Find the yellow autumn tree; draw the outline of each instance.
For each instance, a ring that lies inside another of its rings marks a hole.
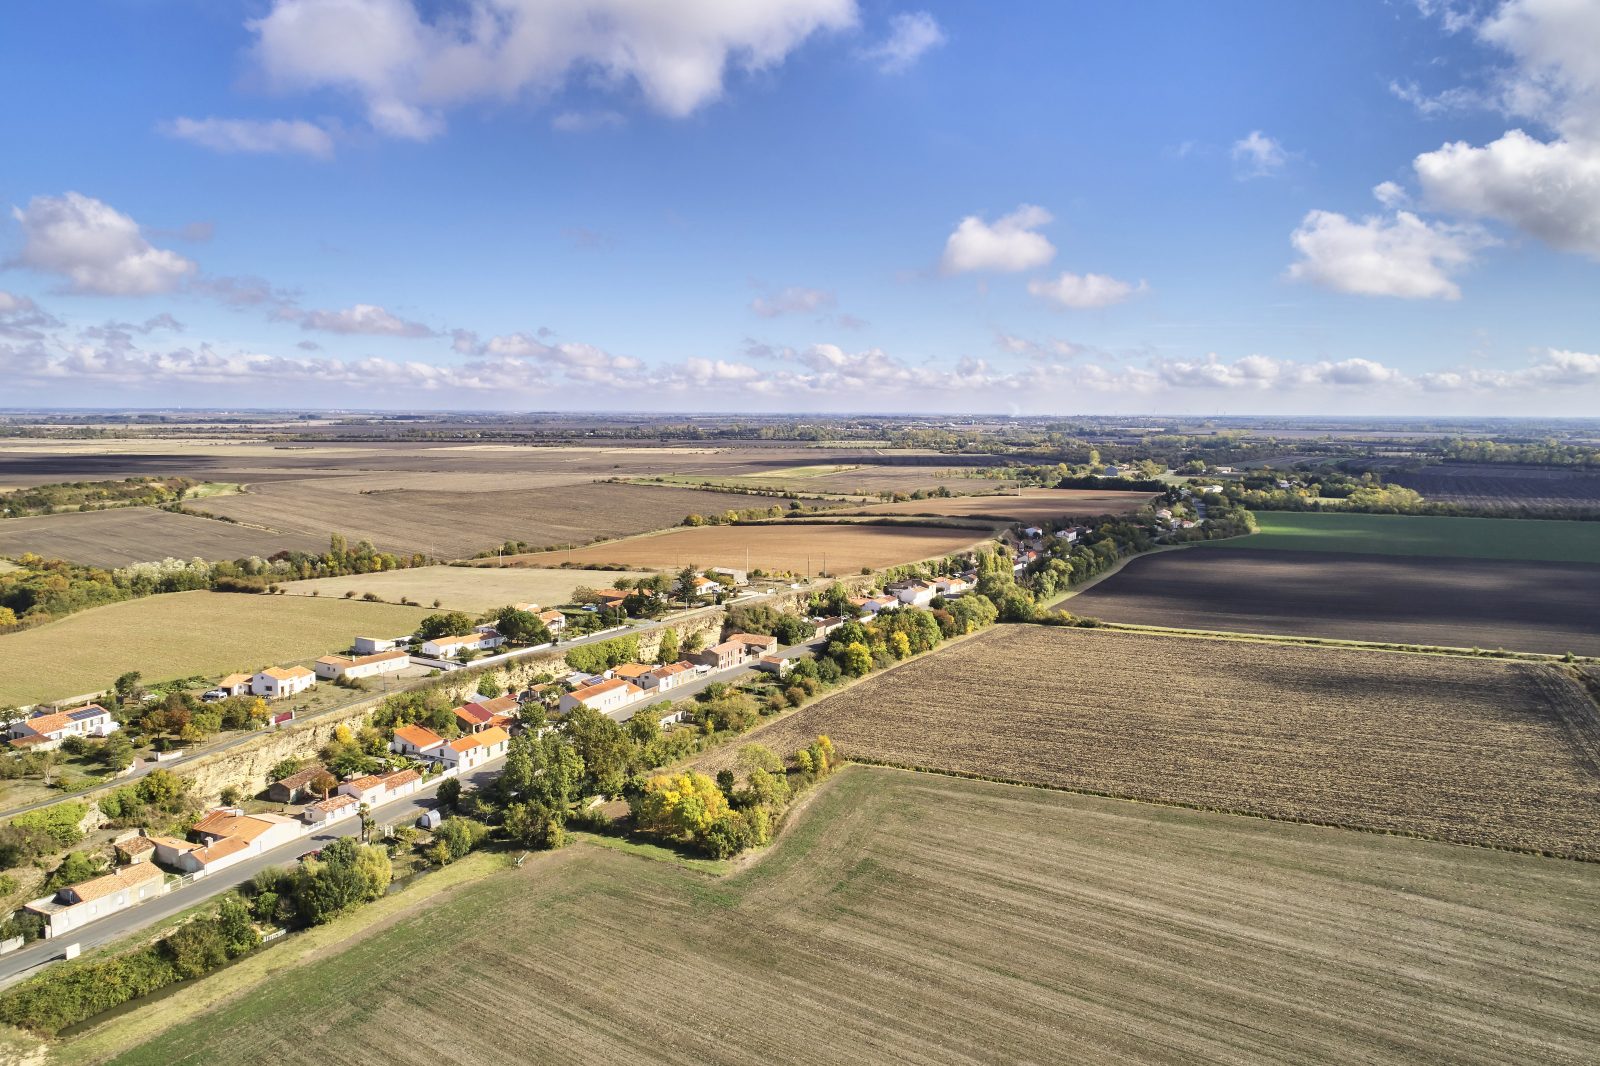
[[[673,838],[700,839],[715,821],[730,812],[727,800],[713,778],[693,771],[681,773],[657,775],[649,780],[639,801],[637,817],[640,828]]]

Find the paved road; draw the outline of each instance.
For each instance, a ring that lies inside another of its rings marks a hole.
[[[360,818],[350,818],[320,832],[307,835],[214,874],[177,887],[152,902],[123,911],[59,938],[39,941],[0,959],[0,987],[32,974],[60,956],[68,943],[78,943],[86,951],[120,938],[198,904],[247,880],[263,869],[294,862],[300,855],[341,837],[359,834]],[[444,778],[436,779],[407,797],[374,808],[372,814],[377,824],[408,824],[434,804],[433,793]],[[464,785],[481,786],[496,775],[503,756],[461,778]]]

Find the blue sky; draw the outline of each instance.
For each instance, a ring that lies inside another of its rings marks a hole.
[[[8,101],[0,173],[0,406],[70,405],[771,411],[1593,414],[1600,390],[1600,2],[1581,0],[950,5],[859,0],[704,0],[669,6],[628,0],[115,0],[75,4],[14,0],[0,12],[0,90]]]

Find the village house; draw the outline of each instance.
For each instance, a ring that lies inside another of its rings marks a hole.
[[[471,734],[489,728],[493,714],[475,703],[470,703],[453,708],[453,713],[463,734]]]
[[[734,585],[743,587],[749,584],[749,579],[747,570],[726,567],[712,567],[706,573],[713,575],[720,575],[730,578]]]
[[[643,687],[643,678],[652,673],[655,668],[650,665],[635,663],[622,663],[613,668],[612,677],[622,679]]]
[[[538,617],[544,624],[548,632],[554,637],[566,628],[567,622],[565,614],[559,610],[552,609],[538,612]]]
[[[338,794],[354,797],[360,803],[373,807],[381,800],[386,792],[385,779],[383,775],[366,775],[342,782],[338,787]]]
[[[436,757],[444,742],[443,737],[420,725],[410,724],[396,727],[390,746],[391,750],[401,755],[427,758]]]
[[[435,658],[455,658],[467,651],[479,651],[492,649],[504,643],[504,638],[491,628],[481,627],[470,634],[435,638],[423,642],[420,649],[422,655]]]
[[[581,687],[563,695],[559,702],[559,709],[564,713],[570,713],[581,704],[603,713],[619,710],[645,695],[640,686],[622,678],[615,678],[598,683]]]
[[[510,736],[504,729],[492,728],[446,743],[440,751],[440,758],[448,766],[454,767],[463,772],[503,755],[508,747]]]
[[[423,784],[423,775],[414,767],[389,773],[384,779],[385,802],[401,798],[416,791]]]
[[[1043,537],[1044,533],[1043,527],[1035,526],[1028,526],[1023,529],[1022,533],[1025,538],[1032,540],[1036,540]]]
[[[91,703],[67,711],[47,712],[14,722],[10,726],[13,746],[35,750],[50,750],[57,747],[68,737],[104,737],[120,728],[107,709],[97,704]]]
[[[621,609],[631,593],[615,589],[604,589],[595,591],[593,595],[595,604],[599,607],[605,609]]]
[[[878,596],[866,597],[848,597],[847,602],[858,610],[858,617],[865,618],[873,616],[883,610],[899,606],[900,602],[895,596],[884,594]]]
[[[745,645],[747,658],[774,652],[779,648],[779,642],[776,636],[764,634],[734,633],[728,636],[727,640]]]
[[[522,602],[512,604],[513,609],[532,614],[538,615],[541,610],[541,605],[533,602]]]
[[[917,607],[926,607],[938,592],[937,588],[932,581],[916,580],[898,583],[890,588],[895,598],[900,604]]]
[[[343,794],[336,794],[325,800],[314,803],[306,807],[301,813],[301,817],[306,824],[313,826],[325,825],[343,818],[352,816],[358,813],[359,803],[354,797]]]
[[[293,696],[316,685],[316,675],[311,671],[303,667],[296,666],[287,668],[274,667],[265,669],[254,675],[251,680],[251,693],[270,699],[278,699]]]
[[[202,843],[197,845],[167,837],[152,836],[156,859],[182,872],[202,875],[214,873],[252,856],[264,853],[298,838],[300,829],[293,819],[273,814],[246,815],[237,807],[223,807],[211,811],[190,830]]]
[[[215,687],[229,697],[241,696],[250,693],[251,675],[240,673],[233,673],[222,678]]]
[[[695,661],[714,670],[728,669],[742,664],[746,656],[746,645],[738,641],[729,640],[705,649],[694,656]]]
[[[968,591],[972,588],[972,582],[959,576],[946,576],[934,579],[934,584],[939,594],[946,597],[959,595]]]
[[[149,863],[140,863],[60,889],[54,894],[28,903],[24,909],[44,919],[43,935],[48,938],[60,936],[91,922],[161,895],[166,890],[165,873]]]
[[[691,583],[692,595],[697,598],[707,598],[715,596],[722,588],[721,584],[705,576],[696,576]]]
[[[645,689],[657,692],[664,692],[694,680],[697,676],[696,665],[686,659],[670,664],[656,667],[641,678],[638,683]]]
[[[326,680],[357,679],[396,673],[405,669],[411,664],[408,653],[396,650],[355,657],[332,655],[319,658],[314,662],[314,670],[318,677]]]
[[[310,788],[311,782],[328,771],[321,765],[315,764],[270,783],[267,789],[268,800],[279,803],[290,804],[305,802],[315,795]]]
[[[485,727],[501,727],[509,730],[520,718],[520,703],[514,695],[506,694],[491,699],[482,697],[462,706],[475,709],[474,718],[487,714],[487,718],[483,719]]]
[[[842,616],[828,616],[826,617],[814,618],[810,620],[813,626],[813,640],[822,640],[844,626],[845,620]]]

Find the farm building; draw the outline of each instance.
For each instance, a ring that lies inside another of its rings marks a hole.
[[[824,638],[835,632],[843,626],[845,619],[841,616],[830,616],[811,619],[813,627],[813,640],[819,640]]]
[[[560,710],[565,713],[575,710],[580,704],[603,713],[619,710],[645,695],[642,687],[622,678],[614,678],[579,688],[562,696],[559,703]]]
[[[104,737],[120,727],[106,709],[97,704],[90,703],[67,711],[47,712],[12,723],[10,728],[13,746],[38,750],[49,750],[57,747],[68,737]]]
[[[401,638],[379,638],[358,636],[353,639],[352,646],[355,654],[359,656],[370,655],[393,650],[409,641]]]
[[[318,677],[326,680],[357,679],[396,673],[407,668],[410,662],[408,653],[395,650],[354,657],[337,655],[321,657],[314,662],[314,670]]]
[[[60,889],[54,894],[28,903],[24,909],[45,919],[44,937],[55,937],[76,929],[86,924],[160,895],[165,891],[165,873],[148,863],[140,863]]]
[[[733,633],[728,636],[727,642],[742,644],[746,650],[746,657],[756,656],[775,652],[778,647],[778,640],[776,636],[761,634]]]
[[[290,697],[308,689],[316,684],[316,675],[306,668],[297,666],[286,668],[273,667],[263,670],[254,675],[251,680],[251,693],[270,699],[276,699]]]
[[[310,790],[311,782],[319,776],[327,772],[322,765],[317,764],[305,768],[269,784],[267,791],[268,799],[274,802],[289,804],[304,802],[314,794]]]
[[[490,699],[482,697],[464,705],[462,709],[472,708],[474,716],[489,715],[484,721],[485,727],[497,727],[509,728],[520,718],[520,704],[515,696],[507,694]]]

